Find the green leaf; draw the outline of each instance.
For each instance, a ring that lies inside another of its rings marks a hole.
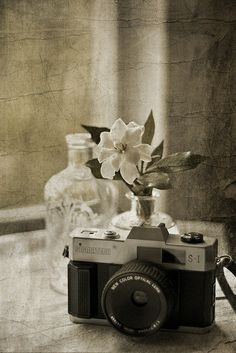
[[[139,195],[149,195],[151,190],[154,188],[162,190],[166,189],[170,189],[172,187],[169,175],[166,173],[159,172],[161,173],[155,173],[145,174],[138,178],[136,182],[136,184],[133,188],[134,193],[138,194]]]
[[[92,173],[94,177],[98,178],[99,179],[103,179],[102,175],[101,174],[101,163],[99,163],[97,159],[92,159],[88,161],[87,160],[86,164],[91,170]]]
[[[204,156],[197,154],[193,154],[193,153],[189,151],[187,152],[181,152],[173,154],[170,155],[158,161],[153,167],[149,168],[148,173],[155,171],[160,171],[168,173],[172,173],[181,172],[186,170],[195,168],[206,159]]]
[[[105,131],[105,132],[109,132],[111,130],[105,127],[100,127],[84,125],[82,124],[81,126],[85,129],[91,134],[93,142],[94,141],[97,145],[100,141],[100,134]]]
[[[161,158],[161,156],[159,155],[155,155],[157,156],[153,157],[151,161],[147,163],[146,170],[147,171],[151,170],[150,171],[156,170],[155,169],[157,164]]]
[[[151,167],[153,167],[154,168],[157,162],[162,158],[164,145],[164,141],[162,141],[153,151],[151,155],[152,156],[152,160],[151,161],[147,163],[146,170],[147,170]]]
[[[86,164],[91,170],[92,173],[94,177],[96,177],[98,179],[105,179],[101,174],[101,166],[102,164],[96,159],[92,159],[88,161],[87,160]],[[116,173],[113,179],[114,180],[120,180],[122,179],[120,173],[118,173],[120,172]]]
[[[144,126],[145,128],[144,135],[143,133],[142,139],[142,143],[145,144],[151,144],[154,135],[155,129],[155,122],[153,116],[153,114],[152,109],[151,111],[146,122]]]
[[[158,155],[162,156],[160,157],[162,158],[164,146],[164,140],[155,148],[154,149],[151,155],[153,156]]]

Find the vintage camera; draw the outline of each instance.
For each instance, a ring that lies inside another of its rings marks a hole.
[[[133,227],[131,231],[120,230],[119,234],[112,230],[96,229],[77,229],[72,232],[69,248],[66,249],[69,255],[70,261],[68,265],[68,310],[72,321],[78,323],[88,323],[103,324],[108,322],[122,333],[133,336],[144,336],[152,334],[160,329],[177,330],[192,332],[207,332],[214,322],[215,302],[215,261],[217,254],[217,240],[197,233],[190,233],[182,235],[170,235],[163,223],[154,228]]]

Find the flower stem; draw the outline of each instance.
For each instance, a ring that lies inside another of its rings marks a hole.
[[[121,177],[121,178],[124,183],[130,190],[131,191],[133,192],[133,186],[129,184]]]
[[[131,185],[126,182],[122,177],[120,174],[120,172],[118,172],[120,176],[121,179],[124,183],[135,196],[136,194],[134,190],[133,191],[133,186],[135,186],[135,185]],[[141,174],[138,168],[137,168],[140,175],[141,175]],[[135,184],[135,180],[134,183]]]
[[[141,169],[140,174],[143,175],[144,171],[144,161],[141,161]]]
[[[139,215],[144,222],[144,223],[148,224],[150,222],[150,218],[153,211],[153,202],[152,202],[145,200],[140,199],[138,202],[139,202]]]

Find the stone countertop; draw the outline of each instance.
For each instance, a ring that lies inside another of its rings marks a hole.
[[[108,352],[163,353],[181,352],[194,353],[210,352],[219,353],[232,353],[236,351],[236,316],[229,304],[222,294],[219,288],[217,288],[216,315],[216,324],[210,332],[202,335],[171,332],[160,332],[155,336],[139,339],[130,338],[120,334],[110,327],[90,325],[76,325],[71,322],[67,313],[67,297],[55,292],[50,288],[49,281],[50,277],[47,262],[46,237],[48,233],[44,230],[0,236],[0,352],[16,352],[20,353],[33,352],[99,352],[104,353]],[[233,283],[234,278],[230,276],[229,280]]]

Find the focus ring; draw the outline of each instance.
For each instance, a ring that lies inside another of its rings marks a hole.
[[[165,292],[165,293],[171,291],[172,293],[172,285],[168,278],[167,277],[164,272],[163,272],[153,264],[151,263],[136,260],[131,262],[130,262],[122,266],[121,269],[116,272],[110,279],[107,284],[109,287],[109,282],[111,281],[118,276],[121,275],[128,273],[136,273],[145,275],[151,278],[151,279],[159,284]],[[104,290],[107,287],[105,286]]]

